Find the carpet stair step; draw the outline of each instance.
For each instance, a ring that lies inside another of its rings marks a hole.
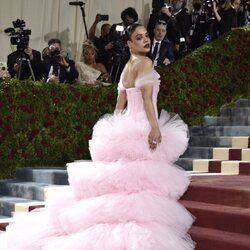
[[[250,107],[250,99],[240,99],[236,101],[235,104],[236,107]]]
[[[190,128],[190,135],[193,136],[249,136],[250,134],[250,126],[211,126],[207,127],[201,126],[194,126]]]
[[[250,243],[250,239],[249,235],[240,234],[236,233],[228,232],[223,231],[209,228],[205,228],[196,226],[194,226],[190,229],[190,233],[192,238],[197,244],[195,250],[249,250]]]
[[[221,115],[219,116],[226,116],[233,117],[231,116],[238,117],[242,115],[245,116],[250,116],[250,107],[224,107],[220,108],[220,113]]]
[[[29,182],[37,182],[50,184],[59,185],[68,185],[68,176],[67,171],[65,167],[38,167],[40,168],[34,167],[26,167],[24,168],[17,168],[16,173],[16,179]]]
[[[230,206],[226,206],[222,205],[191,201],[183,200],[181,203],[197,218],[193,225],[196,226],[215,229],[230,232],[249,235],[250,238],[250,208],[245,208]]]
[[[249,126],[250,124],[250,115],[240,114],[242,115],[232,116],[206,116],[204,117],[203,126],[235,126],[233,125],[240,126]]]
[[[232,137],[226,136],[214,137],[216,136],[191,136],[189,142],[189,146],[209,147],[231,147],[232,143]]]
[[[189,146],[182,156],[182,157],[187,158],[212,158],[213,152],[213,148],[211,147],[197,147]]]
[[[182,197],[181,200],[195,201],[200,202],[229,206],[233,206],[245,208],[250,208],[250,188],[249,190],[250,177],[246,175],[224,175],[204,176],[192,176],[191,183],[188,189]]]
[[[250,161],[250,149],[232,148],[213,148],[213,154],[212,152],[213,157],[212,157],[213,159],[230,160],[235,160]]]

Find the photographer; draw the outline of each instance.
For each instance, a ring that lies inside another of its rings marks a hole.
[[[30,64],[34,74],[35,80],[42,80],[41,63],[41,53],[29,47],[22,49],[24,48],[17,47],[17,50],[13,52],[7,56],[7,67],[10,74],[12,78],[16,77],[21,80],[27,79],[33,76],[30,68],[28,64],[30,61]],[[22,61],[22,65],[21,67],[21,63]],[[27,60],[28,58],[29,62]]]
[[[108,68],[110,70],[110,74],[113,82],[119,82],[120,76],[121,73],[130,56],[130,53],[128,48],[124,39],[124,33],[126,28],[130,25],[138,21],[138,15],[135,9],[131,7],[127,8],[121,12],[121,16],[122,22],[120,23],[114,24],[111,26],[110,35],[110,41],[112,41],[113,47],[111,51],[111,56]]]
[[[207,20],[205,12],[202,9],[202,5],[201,0],[194,0],[192,6],[193,4],[193,9],[191,13],[191,16],[192,24],[188,33],[187,37],[187,41],[188,45],[191,50],[195,50],[196,49],[204,43],[204,39],[206,34],[206,20]]]
[[[131,7],[129,7],[127,8],[121,12],[121,16],[122,22],[120,23],[114,24],[111,26],[110,35],[115,37],[120,35],[119,32],[124,30],[130,25],[138,21],[138,15],[135,9]],[[123,28],[123,30],[119,30],[119,27],[117,30],[117,26],[122,26]]]
[[[33,49],[29,47],[29,35],[31,34],[31,30],[27,29],[24,29],[25,25],[25,21],[18,19],[12,22],[14,28],[10,28],[4,29],[5,33],[9,33],[10,39],[11,44],[17,46],[17,50],[13,52],[7,56],[7,65],[8,71],[12,78],[16,77],[21,80],[30,78],[31,76],[33,80],[42,80],[41,63],[41,56],[40,52]]]
[[[219,10],[217,9],[217,5],[215,1],[213,1],[213,10],[216,18],[218,22],[218,26],[219,32],[220,35],[231,30],[232,30],[233,27],[237,27],[237,10],[239,9],[240,5],[240,0],[226,0]]]
[[[49,40],[48,45],[43,51],[43,59],[44,77],[47,82],[64,83],[75,83],[78,76],[78,73],[75,67],[75,63],[74,61],[67,58],[67,54],[65,54],[61,47],[61,41],[58,39],[54,38]]]
[[[111,56],[111,51],[113,47],[113,43],[110,41],[109,37],[111,26],[109,23],[106,23],[102,24],[101,29],[101,33],[100,37],[97,37],[95,36],[97,24],[102,21],[105,21],[102,19],[108,19],[108,17],[107,15],[103,15],[97,14],[94,22],[91,27],[89,31],[89,38],[94,44],[94,45],[97,49],[97,54],[98,62],[100,62],[104,64],[107,69],[108,65],[108,61]]]

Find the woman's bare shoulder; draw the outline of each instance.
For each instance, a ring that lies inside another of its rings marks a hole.
[[[133,65],[133,69],[135,70],[137,75],[139,75],[150,70],[153,66],[152,67],[152,62],[149,58],[145,56],[146,57],[141,57],[136,59],[135,61],[134,59]]]

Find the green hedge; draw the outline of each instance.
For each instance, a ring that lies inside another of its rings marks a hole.
[[[16,167],[25,166],[50,166],[63,165],[67,162],[79,159],[89,159],[88,141],[91,137],[92,127],[102,114],[112,112],[116,101],[117,94],[116,85],[105,87],[92,88],[84,86],[60,84],[48,84],[41,82],[10,80],[12,81],[1,81],[0,87],[0,178],[6,178],[14,175]],[[203,116],[209,114],[217,114],[220,106],[242,96],[249,97],[250,73],[249,67],[250,49],[250,27],[245,27],[225,35],[213,42],[203,46],[176,63],[168,66],[159,68],[162,80],[159,98],[159,107],[179,113],[188,124],[196,124],[202,121]]]
[[[159,97],[159,107],[166,108],[180,114],[188,124],[197,124],[201,123],[204,115],[214,115],[219,114],[219,108],[226,103],[231,102],[242,96],[249,97],[250,87],[250,26],[246,26],[232,32],[226,33],[218,39],[202,46],[195,51],[184,58],[169,66],[160,68],[159,72],[162,77],[161,88],[161,93]]]

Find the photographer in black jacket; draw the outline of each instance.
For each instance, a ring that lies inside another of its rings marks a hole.
[[[43,65],[44,77],[47,82],[66,83],[75,83],[78,76],[78,73],[75,67],[75,62],[72,60],[68,59],[68,57],[66,53],[62,50],[61,45],[61,41],[56,38],[52,38],[54,39],[50,39],[48,43],[48,47],[45,48],[42,53],[43,59]]]

